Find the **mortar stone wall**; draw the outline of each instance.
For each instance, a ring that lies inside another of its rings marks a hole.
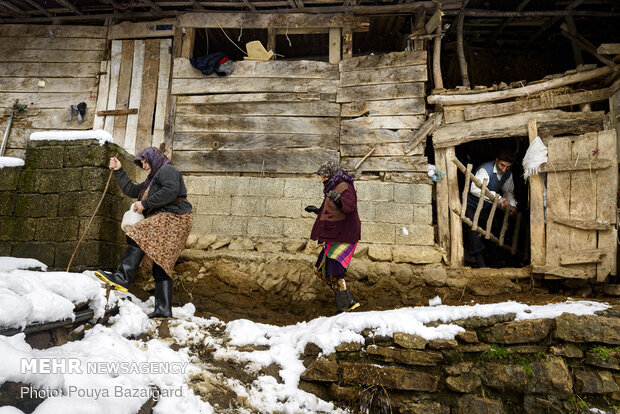
[[[53,269],[65,269],[78,242],[85,230],[104,190],[109,174],[108,163],[110,157],[116,153],[131,177],[136,177],[137,167],[132,163],[133,158],[118,146],[108,143],[102,146],[95,140],[83,140],[63,141],[54,140],[50,141],[28,141],[24,167],[6,167],[0,169],[0,256],[26,257],[38,259]],[[107,268],[118,262],[125,247],[125,237],[119,225],[131,201],[122,194],[113,177],[106,195],[74,259],[70,270],[79,271],[100,267]]]
[[[318,179],[300,178],[274,178],[231,176],[209,176],[185,175],[185,181],[188,191],[188,198],[194,207],[194,223],[188,247],[193,247],[203,238],[224,240],[224,245],[236,239],[245,239],[245,250],[253,250],[248,241],[259,243],[267,241],[281,245],[278,250],[287,250],[286,246],[293,241],[308,241],[316,215],[304,211],[307,205],[320,206],[323,198],[322,185]],[[441,261],[441,253],[435,249],[432,209],[432,185],[428,183],[401,183],[366,181],[358,181],[355,185],[357,190],[359,215],[362,223],[362,236],[358,250],[367,251],[370,247],[388,262],[397,257],[404,262],[435,263]]]

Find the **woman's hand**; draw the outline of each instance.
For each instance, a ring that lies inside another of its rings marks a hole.
[[[112,170],[119,170],[121,167],[122,166],[120,161],[115,157],[111,157],[110,160],[109,164],[109,168]]]
[[[141,202],[142,201],[136,201],[134,205],[134,211],[140,214],[144,211],[144,208]]]

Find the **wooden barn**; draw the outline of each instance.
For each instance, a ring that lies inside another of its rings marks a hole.
[[[477,269],[482,274],[510,274],[514,277],[577,278],[607,282],[616,276],[618,163],[620,16],[615,0],[513,0],[490,3],[479,0],[410,1],[320,0],[25,0],[0,0],[0,129],[4,137],[1,155],[25,158],[30,133],[48,130],[106,130],[130,155],[147,146],[161,146],[185,175],[196,198],[194,233],[271,238],[305,238],[312,220],[303,214],[302,201],[287,197],[289,188],[303,185],[288,179],[309,179],[323,161],[334,160],[356,176],[363,188],[360,214],[368,230],[362,242],[388,249],[390,261],[402,247],[414,252],[410,263],[440,263],[456,270],[466,266],[463,244],[463,224],[475,227],[516,259],[494,269]],[[491,234],[490,224],[465,220],[463,201],[475,167],[493,156],[497,142],[512,147],[520,160],[538,135],[548,148],[548,162],[525,182],[516,162],[514,172],[520,214],[516,220],[505,218],[502,234]],[[235,63],[229,75],[203,74],[190,60],[220,52]],[[271,179],[257,194],[250,178]],[[249,43],[258,41],[265,48],[262,54],[251,53]],[[435,182],[429,176],[429,163],[438,171]],[[266,197],[281,198],[279,205]],[[218,201],[224,193],[227,206]]]

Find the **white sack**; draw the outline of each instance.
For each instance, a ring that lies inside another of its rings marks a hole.
[[[122,220],[121,227],[124,232],[128,232],[132,226],[145,218],[143,214],[138,213],[134,211],[134,203],[132,203],[128,211],[125,212]]]

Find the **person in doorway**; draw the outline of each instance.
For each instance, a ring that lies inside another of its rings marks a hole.
[[[305,211],[318,214],[311,232],[311,239],[319,241],[323,246],[316,263],[316,272],[320,279],[334,292],[337,311],[339,313],[350,311],[361,306],[354,298],[346,283],[346,273],[361,234],[361,224],[357,209],[357,197],[353,178],[345,172],[334,161],[329,161],[320,166],[316,173],[320,176],[323,183],[324,200],[320,208],[313,206],[306,206]]]
[[[508,151],[502,150],[498,154],[496,159],[483,163],[476,171],[475,175],[481,182],[488,179],[487,188],[492,194],[500,193],[499,207],[503,209],[509,209],[512,216],[516,215],[516,211],[517,202],[514,195],[514,183],[511,168],[515,160],[515,156]],[[470,257],[475,263],[476,267],[487,267],[484,253],[485,246],[481,238],[481,234],[464,224],[464,234],[465,246]],[[472,182],[470,186],[467,202],[466,215],[472,222],[474,217],[481,193],[481,189]],[[479,223],[486,223],[492,205],[490,199],[485,195],[485,202],[479,218]]]
[[[110,159],[109,168],[113,170],[118,184],[125,195],[138,200],[134,205],[134,211],[144,214],[145,219],[133,225],[126,235],[128,246],[115,273],[98,270],[94,274],[104,282],[113,286],[118,290],[126,292],[135,275],[144,256],[152,263],[152,272],[155,283],[155,309],[148,317],[172,317],[172,281],[171,276],[175,263],[184,247],[192,226],[192,205],[186,200],[187,192],[182,175],[170,162],[168,158],[154,146],[139,151],[133,162],[148,172],[147,180],[137,185],[129,178],[116,157]]]

